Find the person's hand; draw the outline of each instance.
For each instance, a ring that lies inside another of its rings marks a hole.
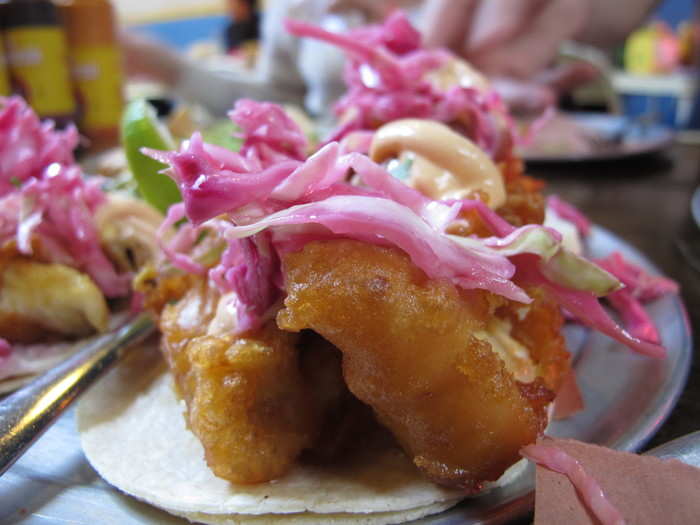
[[[528,79],[548,66],[556,55],[562,42],[576,36],[587,26],[591,12],[591,0],[427,0],[425,41],[428,46],[449,48],[464,57],[480,70],[491,76]]]
[[[175,85],[180,77],[183,69],[187,67],[185,60],[175,51],[163,44],[147,36],[127,31],[122,31],[119,36],[120,44],[124,58],[125,70],[128,77],[143,78],[160,82],[169,86]]]
[[[579,86],[594,80],[600,75],[600,71],[592,65],[586,62],[572,62],[542,71],[528,81],[505,77],[493,77],[489,79],[493,88],[506,103],[514,114],[523,116],[536,115],[554,104],[560,96]]]
[[[374,0],[329,0],[328,9],[332,12],[341,12],[351,10],[360,11],[368,22],[378,22],[382,20],[395,8],[403,8],[412,7],[421,3],[422,0],[393,0],[393,2],[386,2]]]

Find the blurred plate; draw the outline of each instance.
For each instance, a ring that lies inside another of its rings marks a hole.
[[[552,137],[546,147],[533,151],[523,148],[519,151],[528,164],[580,163],[624,160],[644,155],[660,152],[670,146],[674,138],[673,130],[665,126],[652,122],[649,116],[641,116],[636,118],[600,113],[561,113],[557,118],[567,119],[570,124],[580,127],[578,135],[586,138],[584,145],[581,140],[571,140],[565,135],[570,132],[567,125],[559,134],[559,130],[549,133]],[[558,138],[564,135],[564,139]]]
[[[658,326],[663,342],[669,350],[668,360],[659,361],[634,354],[618,343],[576,325],[567,326],[567,338],[574,353],[574,364],[587,409],[573,417],[553,423],[547,432],[553,435],[574,438],[627,451],[638,450],[660,427],[673,408],[684,386],[689,368],[692,348],[690,330],[683,305],[678,296],[667,296],[649,305],[649,312]],[[186,522],[123,495],[102,481],[86,461],[81,451],[71,409],[0,480],[0,523],[46,524],[51,523],[92,524],[96,522],[125,525],[152,523],[182,525]],[[448,512],[416,522],[425,525],[490,524],[505,523],[528,513],[533,501],[533,471],[529,467],[508,484],[482,497],[466,501]],[[616,250],[648,270],[658,273],[657,269],[642,255],[616,236],[600,228],[594,228],[588,244],[591,255],[600,257]]]

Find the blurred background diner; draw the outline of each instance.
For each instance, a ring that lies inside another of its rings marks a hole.
[[[647,255],[668,275],[679,281],[693,327],[700,328],[700,288],[692,262],[700,268],[700,232],[690,208],[691,196],[700,181],[698,135],[700,112],[697,93],[700,31],[698,7],[693,0],[621,0],[613,3],[602,0],[397,0],[390,2],[367,0],[298,0],[178,2],[141,2],[121,0],[115,4],[125,28],[121,34],[129,82],[128,92],[186,101],[207,113],[223,115],[237,97],[269,98],[304,108],[313,118],[322,120],[331,114],[332,102],[342,91],[342,53],[321,43],[293,38],[282,29],[282,19],[287,15],[317,23],[334,32],[381,19],[393,6],[404,8],[430,45],[450,47],[483,70],[513,110],[527,120],[555,103],[559,110],[531,146],[530,161],[529,171],[546,179],[548,192],[557,193],[580,208],[596,223],[612,230]],[[689,382],[675,412],[653,440],[651,446],[694,430],[700,414],[700,373],[696,359]],[[583,111],[587,120],[571,119]]]
[[[677,130],[697,128],[696,85],[697,43],[700,31],[693,0],[624,0],[611,5],[603,0],[391,0],[211,0],[196,2],[189,0],[142,2],[131,0],[41,0],[5,0],[0,3],[0,17],[9,60],[0,71],[0,93],[26,92],[27,78],[52,78],[49,92],[57,108],[37,108],[42,115],[62,122],[75,118],[95,146],[116,142],[115,126],[123,99],[118,91],[123,84],[129,99],[140,94],[162,100],[170,107],[185,101],[190,109],[214,116],[224,115],[236,99],[244,97],[282,102],[302,108],[321,123],[331,118],[333,102],[343,93],[343,53],[337,49],[319,41],[295,38],[282,28],[286,16],[316,23],[334,32],[382,20],[393,8],[403,8],[422,31],[428,46],[451,48],[483,72],[517,115],[534,117],[555,103],[568,110],[590,110],[623,115],[645,124],[661,124]],[[63,35],[72,67],[60,63],[60,50],[40,64],[22,64],[28,55],[14,39],[14,25],[53,24]],[[570,123],[554,118],[550,126],[557,135],[563,125],[571,136]],[[124,70],[122,75],[116,48],[121,48]],[[45,97],[36,97],[33,105],[45,105]],[[37,73],[40,65],[51,73]]]
[[[81,157],[87,172],[112,176],[113,187],[121,190],[119,174],[128,173],[128,134],[145,123],[147,130],[131,148],[175,149],[177,141],[201,129],[207,142],[238,147],[227,113],[238,99],[270,100],[284,104],[309,138],[322,140],[334,122],[333,104],[344,92],[344,52],[321,41],[293,36],[283,26],[287,17],[310,22],[336,33],[370,23],[380,23],[393,9],[401,8],[420,30],[426,46],[447,48],[474,65],[513,113],[516,136],[529,137],[518,145],[528,173],[544,180],[546,194],[557,194],[580,209],[596,225],[610,231],[651,260],[662,273],[678,281],[692,328],[700,330],[700,49],[700,4],[695,0],[280,0],[0,0],[0,95],[21,94],[42,118],[52,118],[60,128],[75,122],[83,139]],[[700,419],[700,359],[695,359],[686,389],[668,422],[653,422],[660,431],[649,445],[656,445],[695,430]],[[150,109],[131,116],[128,129],[122,113],[128,102],[149,100],[164,126],[152,121]],[[686,321],[686,312],[670,312]],[[164,166],[154,161],[154,175]],[[474,73],[473,82],[481,82],[480,73]]]
[[[697,61],[694,44],[698,30],[693,18],[693,0],[628,0],[611,6],[596,0],[579,2],[526,0],[514,3],[506,1],[481,2],[473,0],[404,0],[384,3],[359,0],[254,1],[232,0],[223,6],[196,4],[199,15],[183,1],[181,9],[171,2],[166,9],[149,2],[149,12],[126,1],[116,4],[134,29],[123,33],[127,70],[131,76],[149,79],[166,86],[185,99],[196,101],[216,113],[229,109],[232,99],[244,96],[301,104],[314,116],[327,116],[332,101],[342,92],[342,54],[332,47],[313,41],[299,41],[282,30],[282,18],[289,16],[319,23],[328,29],[338,31],[364,23],[380,21],[394,6],[407,10],[413,22],[423,29],[428,45],[451,47],[493,78],[494,85],[516,110],[536,111],[562,97],[570,107],[611,111],[636,116],[644,115],[680,128],[689,126],[695,83],[691,66]],[[214,14],[225,6],[227,12]]]
[[[229,1],[226,6],[182,5],[178,19],[176,2],[158,10],[157,3],[149,3],[150,13],[125,1],[116,3],[126,20],[132,22],[133,29],[123,33],[128,74],[166,85],[183,98],[196,101],[216,113],[229,109],[232,99],[245,96],[302,104],[315,116],[327,115],[332,101],[342,92],[342,54],[332,47],[313,41],[299,41],[282,30],[281,21],[286,16],[312,21],[337,31],[382,19],[391,8],[400,7],[408,11],[414,23],[423,29],[428,45],[450,47],[493,78],[494,85],[516,110],[535,111],[563,96],[568,107],[613,111],[634,116],[645,115],[678,128],[689,126],[696,82],[691,70],[697,59],[694,42],[699,29],[693,19],[693,0],[627,0],[611,6],[597,0],[575,1],[481,1],[403,0],[396,2],[375,2],[359,0]],[[224,6],[226,13],[214,14]]]

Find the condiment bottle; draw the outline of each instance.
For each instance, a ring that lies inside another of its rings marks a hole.
[[[7,62],[4,47],[3,31],[7,15],[5,10],[7,5],[4,2],[0,1],[0,96],[6,96],[12,93],[9,81],[9,75],[7,71]]]
[[[254,67],[256,58],[258,51],[258,42],[260,38],[260,26],[261,18],[257,6],[258,2],[255,0],[228,0],[229,11],[232,21],[225,30],[224,35],[224,42],[226,50],[230,55],[239,57],[247,67]]]
[[[9,74],[14,90],[24,97],[40,117],[53,119],[60,127],[73,119],[76,107],[69,75],[67,49],[64,32],[59,20],[56,7],[48,0],[11,0],[5,5],[4,28],[3,32],[7,49]]]
[[[118,144],[119,124],[124,103],[123,92],[123,76],[120,50],[118,41],[115,12],[109,0],[57,0],[67,37],[71,62],[71,70],[79,104],[78,124],[81,131],[89,140],[89,148],[94,151],[101,150]]]

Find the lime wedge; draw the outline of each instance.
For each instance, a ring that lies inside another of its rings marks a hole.
[[[223,119],[217,121],[201,133],[205,142],[223,147],[235,152],[239,151],[242,144],[242,139],[237,138],[233,135],[241,130],[229,119]]]
[[[139,191],[147,202],[164,213],[173,204],[182,201],[179,189],[174,181],[166,175],[158,172],[164,169],[165,165],[142,154],[140,149],[146,147],[158,150],[175,150],[175,144],[167,129],[159,122],[154,108],[145,99],[136,99],[127,105],[122,116],[121,127],[121,139],[125,152],[129,168],[137,182]]]

